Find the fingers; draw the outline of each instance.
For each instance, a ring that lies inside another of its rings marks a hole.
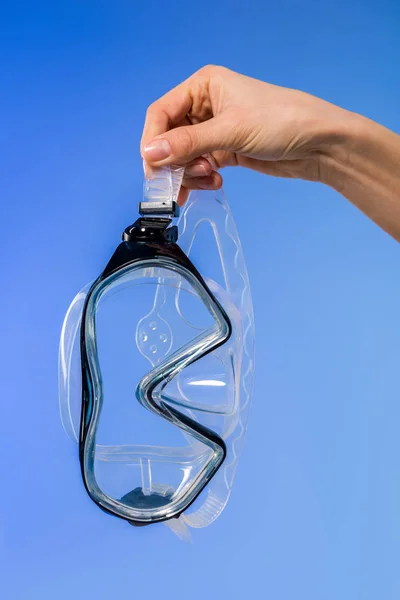
[[[210,162],[205,157],[201,157],[191,162],[186,165],[185,170],[185,177],[188,178],[204,177],[209,175],[213,172],[213,167]]]
[[[226,74],[229,70],[211,65],[203,68],[151,105],[148,109],[141,144],[141,152],[144,159],[149,165],[156,167],[174,164],[185,165],[205,154],[223,152],[230,152],[235,150],[243,136],[243,124],[237,128],[235,114],[231,111],[214,114],[213,107],[212,94],[220,100],[220,93],[216,92],[224,79],[221,74]]]
[[[202,155],[220,150],[235,151],[238,144],[237,130],[233,125],[231,117],[225,113],[199,124],[179,127],[171,130],[154,139],[143,147],[143,157],[150,165],[161,166],[173,164],[186,164]]]
[[[216,172],[208,159],[202,157],[190,163],[186,166],[182,183],[182,186],[189,189],[213,189],[215,190],[220,188],[222,184],[222,178],[217,171]]]
[[[182,205],[188,197],[188,190],[195,189],[218,190],[222,185],[222,179],[216,169],[226,165],[218,162],[216,158],[219,155],[228,155],[234,141],[233,125],[232,118],[226,115],[214,116],[210,97],[209,88],[213,73],[221,71],[220,67],[208,66],[200,70],[150,106],[147,112],[141,143],[142,156],[149,168],[170,165],[185,165],[185,173],[178,201]]]
[[[187,202],[190,192],[190,190],[186,188],[182,187],[181,186],[179,193],[177,202],[180,207],[185,206],[183,205]]]
[[[187,175],[185,170],[185,174],[182,185],[178,198],[178,203],[181,207],[185,204],[191,190],[217,190],[221,188],[223,183],[221,175],[215,171],[210,170],[211,167],[208,162],[209,167],[206,169],[211,171],[208,175],[198,177],[198,176],[191,177]]]
[[[164,133],[174,126],[181,122],[190,111],[192,104],[192,99],[188,79],[170,91],[161,98],[152,104],[147,110],[144,128],[141,141],[141,148],[143,154],[143,148],[156,137]]]
[[[156,137],[161,135],[173,128],[185,124],[191,124],[192,121],[187,116],[194,111],[193,117],[195,122],[202,121],[209,119],[213,116],[208,90],[212,67],[205,67],[196,72],[183,82],[171,90],[150,106],[147,111],[141,143],[141,150]]]
[[[221,73],[225,76],[231,72],[226,68],[213,65],[207,65],[196,72],[183,82],[167,93],[149,107],[147,111],[141,143],[141,150],[156,137],[160,136],[169,130],[180,125],[190,115],[189,121],[193,124],[208,120],[214,116],[210,94],[210,83],[217,78],[221,79]]]
[[[209,175],[204,177],[188,178],[185,177],[182,183],[183,187],[190,189],[207,190],[217,190],[221,188],[223,183],[221,175],[214,171]]]
[[[221,188],[223,183],[222,178],[217,172],[213,170],[213,166],[210,161],[203,157],[191,162],[187,165],[178,198],[178,205],[183,206],[187,200],[191,190],[216,190]]]

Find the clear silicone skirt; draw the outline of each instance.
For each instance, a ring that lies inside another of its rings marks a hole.
[[[243,253],[231,212],[223,193],[202,191],[191,194],[177,221],[178,239],[176,253],[163,250],[145,253],[134,261],[122,260],[116,269],[114,262],[97,281],[89,284],[78,293],[69,308],[62,329],[59,357],[59,397],[62,422],[68,436],[78,443],[83,480],[90,497],[104,510],[137,525],[163,521],[182,537],[187,537],[189,527],[198,528],[207,526],[219,516],[228,501],[245,436],[252,393],[254,370],[254,324],[251,294]]]

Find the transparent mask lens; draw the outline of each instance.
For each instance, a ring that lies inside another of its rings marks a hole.
[[[126,269],[102,282],[90,296],[84,323],[89,369],[93,383],[93,408],[85,446],[85,466],[89,491],[104,507],[124,512],[127,517],[152,520],[169,510],[174,514],[194,498],[223,460],[223,450],[213,437],[191,426],[190,422],[198,422],[190,411],[203,410],[215,411],[215,400],[222,406],[225,400],[209,394],[208,401],[205,392],[227,387],[227,380],[217,358],[206,353],[229,337],[229,327],[217,304],[191,274],[182,270],[156,267],[150,263]],[[184,297],[188,317],[182,318],[180,304]]]
[[[84,332],[92,405],[86,416],[83,456],[87,489],[94,500],[106,510],[132,521],[148,523],[181,514],[178,528],[207,526],[221,513],[229,497],[246,430],[254,376],[254,323],[251,297],[245,262],[231,213],[223,193],[202,192],[190,196],[178,221],[179,235],[178,244],[202,274],[206,287],[188,271],[166,262],[143,262],[124,268],[103,280],[85,287],[74,299],[66,316],[61,336],[59,366],[60,411],[65,430],[72,439],[79,442],[82,400],[81,327]],[[148,198],[158,200],[154,179]],[[168,524],[178,526],[178,520],[172,519]]]

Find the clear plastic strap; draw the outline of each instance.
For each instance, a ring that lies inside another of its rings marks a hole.
[[[169,166],[154,168],[143,162],[145,179],[144,178],[143,198],[144,201],[177,201],[178,196],[184,173],[184,167],[180,166]]]

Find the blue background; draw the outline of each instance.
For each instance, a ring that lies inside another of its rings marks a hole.
[[[222,0],[213,3],[94,1],[0,2],[0,82],[1,406],[0,433],[1,584],[4,600],[147,598],[258,598],[320,600],[397,600],[400,596],[400,554],[399,246],[335,192],[314,183],[278,180],[239,170],[225,172],[226,187],[242,240],[251,278],[257,325],[257,374],[250,426],[232,497],[223,515],[212,527],[195,532],[193,545],[182,543],[162,525],[137,530],[104,514],[91,503],[81,485],[75,447],[64,434],[59,419],[57,392],[57,357],[60,328],[66,308],[76,292],[99,272],[117,243],[122,229],[134,218],[142,183],[139,143],[146,105],[204,64],[218,63],[277,84],[301,88],[400,131],[400,8],[396,0],[242,2]]]

